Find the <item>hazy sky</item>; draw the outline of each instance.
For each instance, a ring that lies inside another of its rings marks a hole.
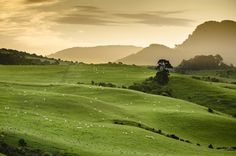
[[[209,20],[236,20],[236,0],[0,0],[0,47],[10,48],[29,51],[44,55],[66,48],[78,46],[87,46],[119,44],[128,45],[147,46],[152,43],[157,43],[166,45],[171,47],[182,42],[194,30],[197,25]]]

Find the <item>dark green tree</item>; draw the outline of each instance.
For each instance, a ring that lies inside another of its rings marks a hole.
[[[160,59],[157,64],[157,68],[156,66],[157,71],[156,76],[155,75],[154,80],[158,82],[161,85],[166,85],[169,81],[169,71],[172,67],[173,68],[169,61],[164,59]]]

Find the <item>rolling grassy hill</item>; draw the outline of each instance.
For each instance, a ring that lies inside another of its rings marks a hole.
[[[102,64],[94,65],[82,64],[77,65],[71,65],[49,66],[0,66],[0,69],[3,74],[0,75],[0,80],[5,82],[24,83],[52,83],[56,84],[69,83],[71,84],[82,83],[90,84],[92,80],[96,82],[110,82],[115,84],[119,86],[126,85],[130,85],[134,82],[143,80],[147,77],[151,76],[156,72],[152,70],[149,70],[145,67],[132,66],[115,64]]]
[[[170,82],[167,86],[172,89],[173,98],[174,97],[192,102],[223,112],[228,114],[235,115],[236,113],[236,85],[233,84],[223,83],[208,82],[200,80],[196,80],[190,77],[191,76],[186,76],[177,74],[173,74]]]
[[[154,74],[156,72],[143,67],[120,65],[89,65],[82,64],[70,66],[0,66],[1,75],[0,76],[0,139],[12,146],[17,146],[19,138],[24,138],[31,149],[39,149],[50,152],[56,155],[56,153],[71,155],[84,155],[95,156],[102,155],[107,156],[114,155],[136,156],[151,155],[205,155],[209,156],[214,155],[235,155],[235,151],[231,151],[222,149],[209,149],[207,145],[211,144],[215,147],[228,147],[236,145],[236,120],[230,116],[219,112],[215,113],[209,113],[205,107],[186,101],[160,96],[147,94],[126,89],[101,87],[89,85],[91,81],[102,82],[110,82],[120,86],[124,85],[128,86],[135,82],[139,82]],[[167,137],[167,134],[173,134],[182,139],[190,141],[191,143],[186,142]],[[179,78],[181,75],[174,74],[173,77]],[[154,133],[155,130],[161,130],[161,133]],[[85,84],[76,84],[79,82]],[[221,87],[220,84],[215,87]],[[187,76],[181,76],[184,77],[191,78]]]

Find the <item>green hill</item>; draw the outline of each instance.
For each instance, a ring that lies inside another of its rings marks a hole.
[[[222,112],[233,115],[236,115],[236,89],[234,84],[219,83],[193,79],[191,76],[175,75],[171,77],[171,81],[168,85],[168,87],[172,89],[173,98],[174,97],[185,100],[189,101],[208,107]]]
[[[63,64],[64,62],[59,60],[45,57],[36,55],[37,54],[32,54],[25,52],[15,50],[11,49],[7,49],[3,48],[1,49],[0,50],[0,65],[54,65]]]
[[[205,107],[189,102],[172,98],[155,95],[147,94],[126,89],[102,87],[94,86],[90,85],[92,79],[97,82],[110,82],[120,86],[124,85],[128,86],[134,82],[140,82],[152,75],[156,72],[143,67],[120,65],[89,65],[81,64],[70,66],[0,66],[1,75],[0,78],[0,140],[13,147],[18,146],[18,139],[23,138],[27,143],[28,148],[33,149],[38,149],[52,153],[55,155],[84,155],[95,156],[102,155],[106,156],[115,155],[135,156],[152,155],[205,155],[209,156],[214,155],[235,155],[235,151],[228,149],[215,149],[218,147],[230,147],[235,146],[236,130],[236,120],[230,116],[222,113],[209,113]],[[214,149],[208,148],[209,143],[213,145]],[[173,135],[184,140],[173,139]],[[185,76],[174,75],[176,78]],[[77,84],[78,82],[86,84]]]

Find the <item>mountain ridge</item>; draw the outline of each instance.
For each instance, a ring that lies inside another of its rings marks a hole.
[[[102,45],[104,46],[85,47],[74,47],[62,50],[52,54],[47,57],[54,58],[59,58],[65,60],[74,61],[78,61],[86,63],[102,63],[113,62],[119,59],[136,52],[140,51],[142,48],[143,47],[139,47],[130,45]]]
[[[197,55],[213,55],[220,54],[224,59],[225,63],[230,64],[236,64],[236,54],[235,56],[236,48],[236,21],[226,20],[220,22],[214,21],[208,21],[201,24],[196,27],[192,34],[190,34],[188,38],[179,45],[174,48],[170,48],[166,46],[164,46],[170,49],[168,50],[174,52],[172,53],[169,52],[169,55],[163,54],[161,46],[157,47],[158,46],[151,46],[155,44],[153,44],[137,53],[135,55],[131,55],[118,60],[120,62],[129,64],[146,65],[154,65],[153,57],[157,60],[163,58],[168,59],[176,66],[184,59],[189,59]],[[139,54],[140,56],[142,52],[142,58],[138,58]],[[140,64],[139,59],[143,59]],[[150,56],[150,54],[151,53],[154,55]],[[163,52],[166,53],[166,51]]]

